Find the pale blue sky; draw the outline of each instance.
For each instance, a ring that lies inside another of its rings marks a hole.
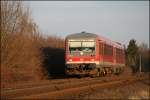
[[[133,38],[137,40],[138,43],[144,42],[148,44],[149,46],[149,1],[25,1],[28,2],[31,9],[34,20],[37,24],[44,35],[53,35],[60,36],[64,38],[65,38],[65,36],[72,33],[76,33],[84,31],[94,33],[101,35],[110,39],[127,45],[128,41]]]

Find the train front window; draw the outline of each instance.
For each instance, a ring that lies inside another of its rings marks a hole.
[[[85,41],[81,41],[77,42],[75,41],[71,41],[73,42],[69,42],[69,47],[70,55],[75,56],[94,56],[95,54],[95,42],[93,41],[87,41],[89,42]]]

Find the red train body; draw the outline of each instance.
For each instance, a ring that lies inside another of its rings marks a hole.
[[[117,43],[103,37],[99,36],[95,34],[82,32],[83,33],[78,33],[69,35],[66,37],[65,44],[66,51],[65,56],[66,60],[65,58],[67,68],[66,69],[66,74],[71,75],[85,75],[98,76],[107,74],[114,73],[118,74],[122,72],[124,68],[125,64],[125,59],[124,50],[121,44]]]

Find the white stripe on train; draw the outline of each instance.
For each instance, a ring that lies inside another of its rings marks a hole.
[[[66,62],[66,64],[84,64],[82,63],[86,64],[89,63],[87,64],[91,63],[95,63],[97,65],[114,65],[121,66],[125,66],[125,64],[113,63],[109,62],[105,62],[93,61],[72,61],[70,62]]]
[[[94,63],[99,64],[99,61],[73,61],[71,62],[66,62],[66,64],[73,64],[82,63],[86,63],[84,64],[89,63]]]

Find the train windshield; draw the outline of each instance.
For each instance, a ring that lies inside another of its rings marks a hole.
[[[95,56],[95,41],[70,41],[69,44],[69,49],[70,55],[75,56]]]

